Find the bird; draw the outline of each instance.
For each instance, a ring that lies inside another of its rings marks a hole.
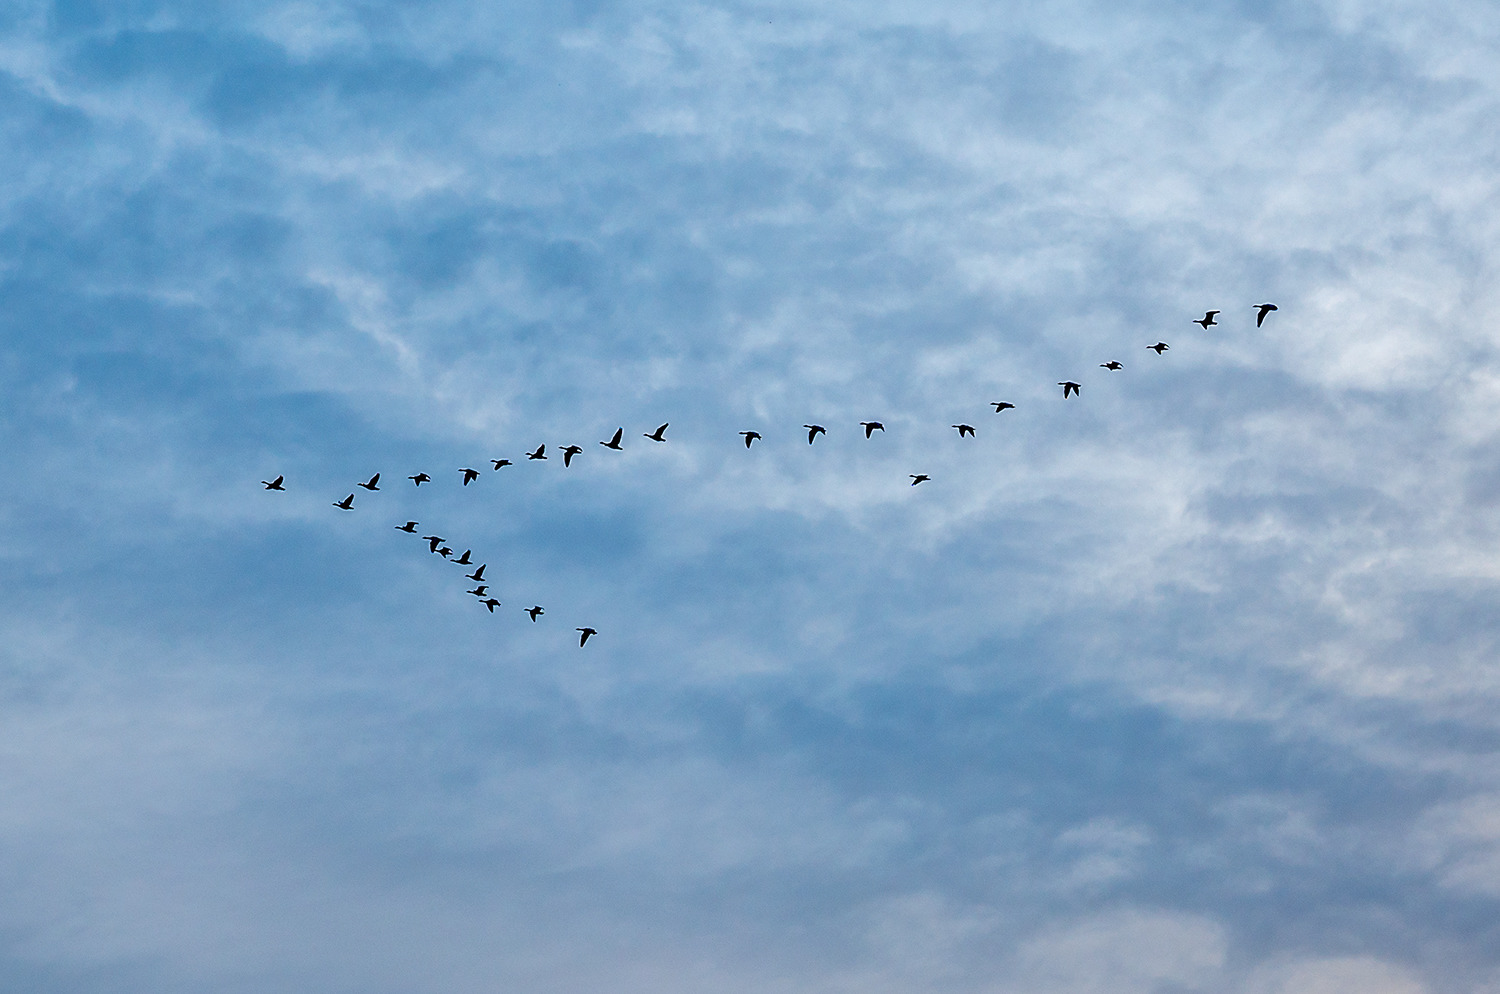
[[[430,545],[430,552],[436,553],[441,543],[446,540],[441,537],[433,535],[434,536],[423,536],[422,539],[428,541]]]
[[[470,558],[471,550],[466,549],[459,558],[453,560],[454,563],[460,565],[472,565],[472,562]]]
[[[463,476],[463,485],[466,486],[471,482],[478,479],[480,474],[475,470],[471,468],[465,468],[460,470]]]
[[[429,475],[423,472],[419,472],[418,474],[409,477],[418,488],[423,482],[430,482],[431,478]]]
[[[1008,409],[1015,409],[1015,404],[1008,402],[991,402],[991,406],[993,406],[996,414],[1000,413]]]
[[[536,450],[527,454],[527,458],[530,460],[545,460],[548,458],[545,454],[545,444],[543,444],[538,446]]]
[[[1146,347],[1150,350],[1154,350],[1159,355],[1160,355],[1171,348],[1167,343],[1161,342]]]
[[[574,629],[581,633],[579,645],[583,648],[590,636],[598,634],[596,630],[589,627]]]
[[[911,486],[916,486],[922,482],[930,480],[929,476],[925,474],[909,474],[912,481]]]
[[[525,610],[526,612],[534,623],[538,616],[545,613],[543,608],[537,604]]]
[[[1070,394],[1081,396],[1080,389],[1080,384],[1072,381],[1060,381],[1058,385],[1063,386],[1065,400]]]
[[[284,476],[279,475],[272,481],[261,481],[265,490],[272,491],[284,491],[285,487],[283,486]]]
[[[869,422],[860,422],[861,426],[865,428],[865,434],[867,439],[871,438],[874,430],[878,430],[885,431],[884,425],[881,422],[875,421]]]
[[[748,450],[754,441],[762,438],[761,434],[752,430],[750,431],[743,431],[738,434],[744,437],[745,446]]]
[[[449,558],[453,553],[453,550],[449,547],[443,546],[437,550],[437,554],[441,555],[445,559]]]
[[[467,591],[466,593],[482,598],[487,594],[488,586],[483,584],[479,584],[472,590]]]
[[[1217,310],[1208,310],[1202,319],[1195,319],[1193,323],[1199,324],[1205,330],[1217,324],[1215,317],[1221,311]]]
[[[958,431],[960,439],[966,436],[971,437],[975,437],[975,431],[974,427],[966,424],[956,424],[950,426]]]
[[[1117,371],[1123,369],[1123,364],[1114,360],[1112,360],[1104,364],[1100,364],[1101,368],[1105,368],[1113,371]]]
[[[354,499],[354,496],[351,492],[343,501],[333,502],[333,506],[335,506],[345,510],[351,510]]]
[[[623,436],[623,427],[620,426],[609,441],[600,441],[599,444],[607,448],[613,449],[618,451],[622,449],[621,441]]]
[[[562,449],[564,456],[564,461],[565,467],[569,466],[573,456],[583,452],[582,448],[575,445],[568,445]]]
[[[1257,314],[1256,323],[1258,328],[1261,326],[1268,313],[1279,309],[1274,303],[1262,303],[1264,304],[1254,305],[1257,310]]]
[[[377,484],[380,477],[380,473],[376,473],[367,482],[356,484],[369,491],[377,491],[380,489]]]
[[[665,442],[664,433],[669,423],[663,423],[656,429],[654,433],[643,433],[643,436],[655,441],[660,442]]]
[[[471,580],[476,583],[483,582],[485,568],[485,564],[480,564],[473,574],[467,574],[466,578]]]
[[[493,615],[495,607],[502,605],[498,600],[492,597],[490,597],[480,601]]]
[[[806,424],[802,426],[808,430],[808,442],[811,446],[818,434],[826,434],[826,430],[823,426],[817,425]]]
[[[492,462],[494,470],[496,471],[505,466],[513,465],[512,461],[505,459],[499,459],[497,460],[489,460]]]
[[[419,522],[413,521],[407,521],[403,526],[395,526],[396,530],[414,534],[417,526]]]

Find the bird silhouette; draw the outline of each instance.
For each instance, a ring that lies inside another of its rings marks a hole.
[[[1167,343],[1161,342],[1146,347],[1150,350],[1154,350],[1159,355],[1160,355],[1171,348]]]
[[[643,436],[655,441],[660,442],[665,442],[664,433],[669,423],[664,423],[656,429],[654,433],[643,433]]]
[[[1015,409],[1015,404],[1008,402],[991,402],[991,404],[994,408],[994,412],[998,414],[1008,409]]]
[[[419,472],[418,474],[409,477],[418,488],[423,482],[430,482],[431,478],[429,475],[423,472]]]
[[[441,543],[446,540],[441,537],[433,535],[431,536],[422,536],[423,540],[428,541],[430,545],[430,552],[436,553]]]
[[[1113,371],[1117,371],[1123,369],[1123,364],[1114,360],[1112,360],[1104,364],[1100,364],[1101,368],[1105,368]]]
[[[543,608],[537,604],[525,610],[530,617],[534,624],[538,616],[545,613]]]
[[[617,429],[617,430],[609,441],[600,441],[599,444],[607,448],[613,449],[618,451],[622,449],[621,441],[623,436],[623,427]]]
[[[754,441],[762,438],[761,434],[752,430],[750,431],[743,431],[738,434],[744,437],[745,446],[748,450]]]
[[[568,445],[562,449],[564,456],[564,461],[565,467],[569,467],[572,457],[582,452],[582,448],[575,445]]]
[[[808,442],[811,446],[818,434],[826,434],[826,430],[823,426],[817,425],[806,424],[802,426],[808,430]]]
[[[1080,389],[1080,384],[1072,381],[1060,381],[1058,385],[1063,386],[1065,400],[1070,394],[1081,396]]]
[[[468,574],[465,577],[476,583],[483,582],[485,568],[486,568],[485,564],[481,564],[475,571],[474,573]]]
[[[496,607],[501,606],[501,602],[491,596],[481,601],[482,604],[487,607],[487,608],[492,615]]]
[[[1257,311],[1256,324],[1258,328],[1262,326],[1262,324],[1268,313],[1278,310],[1278,306],[1273,303],[1262,303],[1264,304],[1254,305]]]
[[[437,550],[437,554],[441,555],[445,559],[449,558],[453,554],[453,550],[449,547],[443,546]]]
[[[466,592],[469,594],[482,598],[487,594],[488,586],[483,584],[479,584],[473,589]]]
[[[472,550],[466,549],[459,558],[453,560],[454,564],[465,566],[473,564],[470,558]]]
[[[545,454],[545,444],[543,444],[538,446],[536,450],[527,454],[527,458],[530,460],[545,460],[548,458]]]
[[[369,491],[377,491],[380,489],[377,484],[380,477],[380,473],[376,473],[367,482],[356,484]]]
[[[865,428],[865,434],[867,439],[871,438],[874,430],[886,431],[882,422],[875,421],[869,422],[860,422],[861,426]]]
[[[396,530],[414,534],[417,526],[419,522],[413,521],[407,521],[403,526],[395,526]]]
[[[463,485],[466,486],[471,482],[479,478],[479,472],[471,468],[465,468],[461,470],[463,477]]]
[[[505,466],[514,465],[509,459],[499,459],[497,460],[490,460],[493,465],[493,469],[496,471]]]
[[[279,475],[272,481],[261,481],[265,490],[272,491],[284,491],[285,487],[283,486],[284,476]]]
[[[589,627],[574,629],[581,633],[579,645],[583,647],[591,636],[598,634],[596,630]]]
[[[956,424],[949,426],[957,430],[960,438],[966,437],[976,437],[974,427],[966,424]]]
[[[345,510],[352,510],[354,496],[351,492],[344,500],[337,502],[333,502],[333,506],[335,506]]]
[[[925,474],[909,474],[912,481],[911,486],[915,486],[923,482],[930,480],[929,476]]]
[[[1216,315],[1221,312],[1218,310],[1208,310],[1202,319],[1197,319],[1192,322],[1198,324],[1205,330],[1217,324]]]

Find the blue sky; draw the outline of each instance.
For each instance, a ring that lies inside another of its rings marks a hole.
[[[0,514],[0,988],[35,992],[982,992],[986,994],[1432,994],[1500,992],[1500,628],[1500,351],[1495,334],[1500,12],[1482,3],[728,3],[307,3],[8,3],[0,20],[0,441],[8,480]],[[500,607],[492,617],[466,595],[463,573],[393,527],[410,518],[486,564]]]

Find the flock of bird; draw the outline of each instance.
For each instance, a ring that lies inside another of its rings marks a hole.
[[[467,592],[492,614],[503,603],[489,593],[490,586],[485,577],[486,564],[472,561],[472,548],[457,556],[445,537],[434,534],[421,536],[431,553],[462,567],[476,567],[464,577],[476,585]],[[624,430],[623,426],[598,445],[614,451],[623,451]],[[565,468],[585,450],[579,446],[570,444],[559,449]],[[828,431],[827,427],[817,424],[803,424],[809,446]],[[1274,303],[1255,304],[1257,329],[1262,326],[1268,314],[1279,309]],[[1063,398],[1081,397],[1081,384],[1071,380],[1057,382],[1063,389]],[[664,422],[652,432],[643,432],[643,437],[657,443],[665,443],[669,422]],[[1202,318],[1193,321],[1205,330],[1216,325],[1220,310],[1207,310]],[[867,441],[876,431],[885,432],[883,422],[871,420],[859,422]],[[764,437],[754,429],[738,432],[747,450]],[[961,438],[977,438],[976,427],[965,423],[950,425]],[[465,488],[483,475],[473,468],[460,468],[461,482]],[[545,442],[526,454],[527,461],[543,461],[549,459]],[[285,476],[279,474],[275,479],[261,482],[266,491],[285,491]],[[381,473],[375,473],[369,480],[355,485],[369,492],[379,492]],[[333,506],[345,511],[353,511],[356,494],[352,490],[344,499],[332,502]],[[598,631],[592,627],[578,627],[579,646],[583,647]],[[541,605],[533,605],[523,610],[534,624],[545,612]],[[424,471],[407,477],[418,488],[434,479]],[[419,521],[409,520],[394,529],[408,534],[417,535]],[[1016,407],[1012,402],[989,402],[996,415]],[[494,472],[515,464],[509,458],[490,459]],[[1160,356],[1171,348],[1166,342],[1159,342],[1145,347]],[[913,487],[932,479],[926,473],[908,474]],[[1125,369],[1121,361],[1112,360],[1098,365],[1112,372]]]

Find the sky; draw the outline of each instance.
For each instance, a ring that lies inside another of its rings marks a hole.
[[[0,14],[0,777],[0,989],[31,994],[466,994],[495,991],[684,994],[1500,994],[1500,294],[1500,8],[1485,2],[880,1],[9,2]],[[487,564],[493,614],[422,534]]]

